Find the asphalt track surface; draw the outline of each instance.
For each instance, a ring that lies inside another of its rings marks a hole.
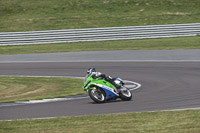
[[[96,62],[92,61],[86,62],[30,62],[0,63],[0,75],[21,75],[44,76],[74,76],[81,77],[85,75],[85,71],[90,67],[94,67],[98,70],[114,77],[117,76],[127,80],[134,81],[140,83],[142,87],[133,91],[133,99],[130,101],[123,101],[119,100],[102,104],[95,104],[90,98],[78,99],[74,100],[53,102],[21,105],[0,107],[0,120],[22,119],[33,118],[41,118],[65,116],[93,115],[98,114],[116,113],[135,112],[178,109],[191,108],[200,108],[200,89],[199,85],[200,77],[200,61],[194,61],[186,60],[177,62],[168,60],[146,61],[124,61],[123,62],[117,61]]]

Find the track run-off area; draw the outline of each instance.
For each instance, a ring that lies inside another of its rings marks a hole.
[[[122,51],[107,51],[85,52],[53,53],[49,54],[36,54],[14,55],[0,55],[0,75],[15,76],[63,76],[82,77],[86,74],[86,70],[91,67],[95,67],[97,71],[104,73],[113,77],[119,77],[125,80],[136,82],[142,85],[139,89],[132,91],[133,97],[131,101],[124,101],[118,100],[109,102],[102,104],[96,104],[89,98],[76,98],[72,100],[61,100],[30,104],[23,104],[15,106],[0,106],[0,120],[22,119],[33,118],[48,118],[66,116],[76,116],[115,113],[137,112],[165,110],[178,110],[191,108],[196,109],[200,108],[200,89],[199,84],[200,78],[200,50],[126,50]]]

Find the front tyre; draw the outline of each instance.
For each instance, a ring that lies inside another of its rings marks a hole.
[[[128,101],[132,99],[132,95],[131,91],[127,88],[123,86],[122,87],[122,88],[119,94],[120,98],[124,101]]]
[[[101,89],[95,89],[97,88],[93,89],[90,89],[88,92],[89,95],[91,99],[97,103],[101,103],[105,102],[105,98],[106,99],[104,95],[104,94]]]

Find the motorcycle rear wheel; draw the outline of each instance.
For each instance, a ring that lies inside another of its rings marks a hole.
[[[90,89],[88,92],[89,95],[92,100],[97,103],[101,103],[105,102],[106,98],[105,98],[104,94],[101,89],[95,89],[97,88],[93,89]]]
[[[130,90],[128,88],[124,87],[123,86],[123,90],[121,90],[119,94],[120,98],[124,101],[128,101],[132,99],[132,94]]]

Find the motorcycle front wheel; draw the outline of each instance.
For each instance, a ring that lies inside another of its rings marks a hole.
[[[120,92],[119,94],[120,98],[124,101],[128,101],[132,99],[132,94],[130,90],[128,88],[124,87],[123,87]]]
[[[97,103],[101,103],[105,102],[105,98],[106,99],[104,95],[104,94],[101,89],[95,89],[97,88],[93,89],[90,89],[88,92],[89,95],[91,99]]]

